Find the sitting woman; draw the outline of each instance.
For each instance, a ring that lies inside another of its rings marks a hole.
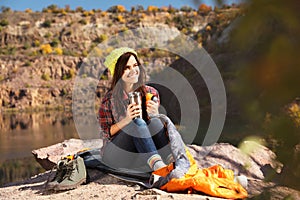
[[[150,86],[145,85],[146,74],[138,58],[137,53],[132,48],[122,47],[114,50],[107,56],[104,64],[109,70],[112,76],[112,80],[110,89],[103,98],[99,111],[99,121],[104,141],[104,145],[102,149],[103,158],[103,162],[107,165],[113,168],[126,168],[150,172],[161,168],[173,161],[171,150],[169,143],[169,139],[164,125],[160,119],[156,117],[159,113],[158,109],[160,100],[159,95],[156,89]],[[133,92],[139,92],[141,103],[130,103],[129,95]],[[156,97],[156,100],[146,100],[146,96],[150,94]]]

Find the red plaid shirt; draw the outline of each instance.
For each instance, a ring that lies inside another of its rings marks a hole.
[[[125,111],[121,113],[116,111],[115,105],[115,101],[113,99],[112,92],[110,89],[105,95],[102,100],[102,102],[99,111],[99,121],[101,129],[101,134],[103,139],[108,140],[112,139],[111,138],[110,131],[111,126],[116,123],[120,121],[124,118],[125,118],[125,114],[129,103],[129,99],[127,94],[124,90],[123,93],[123,99],[121,103],[123,111]],[[160,102],[159,95],[158,91],[154,88],[150,86],[145,85],[145,88],[147,93],[151,93],[156,96],[158,97],[158,102]],[[121,114],[124,113],[123,115]]]

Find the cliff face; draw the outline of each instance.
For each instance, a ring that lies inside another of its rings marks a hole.
[[[119,32],[142,27],[168,27],[177,29],[201,44],[205,45],[213,39],[218,37],[222,31],[241,11],[237,8],[231,8],[209,12],[191,11],[187,12],[179,11],[171,12],[165,11],[149,12],[151,11],[113,12],[94,11],[60,12],[10,12],[0,13],[1,24],[0,29],[0,110],[15,109],[23,110],[30,109],[61,108],[70,106],[74,81],[83,61],[98,44]],[[148,74],[162,70],[159,66],[169,66],[175,58],[158,53],[146,51],[141,56],[142,61],[152,67],[146,69]],[[97,92],[96,99],[98,100],[107,89],[108,80],[100,80]],[[103,72],[106,68],[101,65],[103,58],[111,49],[97,49],[98,56],[102,58],[99,68]],[[92,69],[87,69],[86,75],[90,75]],[[172,33],[162,31],[161,36]]]

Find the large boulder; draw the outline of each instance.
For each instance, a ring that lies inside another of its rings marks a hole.
[[[32,151],[32,153],[37,161],[44,169],[48,170],[52,169],[61,158],[68,155],[72,155],[82,150],[89,149],[97,148],[101,148],[103,143],[101,139],[86,140],[74,139],[68,139],[70,140],[65,140],[64,142],[56,144],[46,147],[38,149]]]
[[[268,148],[259,144],[248,141],[244,142],[251,146],[256,145],[253,151],[248,154],[243,153],[241,150],[228,143],[217,143],[211,146],[186,145],[197,162],[199,168],[206,168],[215,165],[220,165],[225,168],[233,170],[237,174],[243,174],[250,178],[263,180],[267,174],[264,170],[267,166],[275,171],[280,172],[282,165],[276,161],[276,155]],[[61,157],[74,154],[84,149],[101,148],[103,143],[101,139],[84,140],[76,139],[71,139],[54,145],[34,150],[32,152],[36,159],[44,169],[48,170],[53,168],[53,167]]]

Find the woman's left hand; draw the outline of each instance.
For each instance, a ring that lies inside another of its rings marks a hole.
[[[160,103],[150,100],[149,99],[146,103],[147,107],[147,112],[148,114],[152,114],[154,115],[159,114],[158,110],[159,104]]]

